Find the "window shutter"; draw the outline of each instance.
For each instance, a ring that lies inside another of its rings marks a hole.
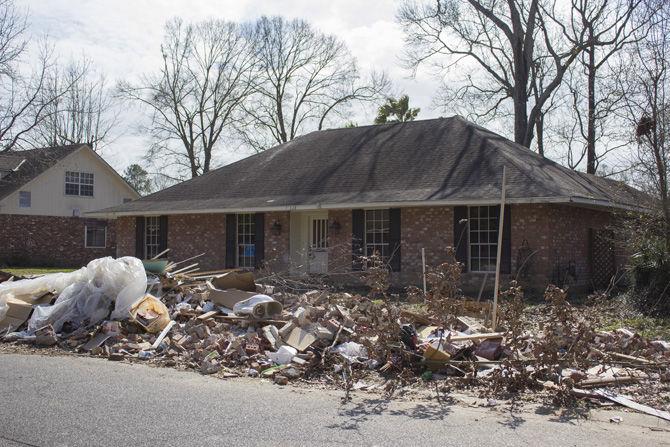
[[[392,271],[397,272],[401,270],[401,208],[391,208],[389,211],[389,247],[390,251],[389,255],[391,256],[389,261]]]
[[[360,257],[364,255],[363,247],[365,227],[365,211],[361,209],[354,209],[352,212],[352,270],[362,270],[362,262]]]
[[[168,248],[168,216],[159,216],[159,245],[158,252],[160,253],[164,251]]]
[[[502,274],[511,274],[511,206],[507,204],[504,208],[503,233],[502,238],[501,261],[500,270]]]
[[[135,226],[136,234],[136,238],[135,257],[142,259],[144,258],[145,233],[145,218],[142,216],[137,216]]]
[[[262,267],[264,259],[264,232],[265,228],[264,223],[264,213],[256,213],[254,217],[255,217],[255,266],[257,269]]]
[[[469,236],[467,233],[467,228],[468,210],[467,206],[454,206],[454,220],[453,224],[454,232],[453,236],[455,253],[455,259],[463,264],[463,271],[468,271],[468,244]]]
[[[236,260],[236,249],[237,229],[236,214],[226,214],[226,232],[225,236],[226,240],[225,268],[235,268]]]

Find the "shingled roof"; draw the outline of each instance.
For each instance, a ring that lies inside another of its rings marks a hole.
[[[37,177],[63,159],[85,145],[80,144],[53,147],[39,148],[28,150],[16,151],[4,154],[0,154],[0,200],[6,197]]]
[[[317,131],[132,202],[99,212],[118,215],[201,212],[223,212],[321,208],[347,208],[377,205],[458,204],[494,203],[499,200],[503,165],[507,171],[507,198],[512,203],[543,202],[573,202],[597,206],[638,207],[644,194],[621,183],[573,171],[458,116],[454,117],[399,123]]]

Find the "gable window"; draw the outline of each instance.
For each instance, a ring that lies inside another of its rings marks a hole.
[[[70,171],[66,171],[65,180],[65,195],[94,197],[94,174],[92,173]]]
[[[145,259],[150,259],[156,256],[160,253],[160,223],[159,216],[147,216],[145,219],[145,251],[144,255]]]
[[[31,206],[31,192],[29,191],[19,191],[19,208],[30,208]]]
[[[389,210],[386,209],[365,210],[365,237],[364,241],[365,247],[365,256],[371,256],[375,254],[379,255],[383,260],[387,260],[389,256],[389,235],[390,231]]]
[[[85,248],[106,248],[106,226],[99,224],[91,224],[85,226]]]
[[[496,264],[498,237],[499,215],[499,206],[474,206],[468,208],[469,214],[469,270],[473,272],[491,272],[495,271]]]
[[[237,267],[252,268],[255,266],[256,231],[255,224],[255,218],[254,214],[237,214]]]

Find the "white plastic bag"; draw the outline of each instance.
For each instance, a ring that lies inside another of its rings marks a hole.
[[[367,349],[361,344],[354,342],[347,342],[339,345],[333,348],[332,352],[338,353],[350,363],[357,361],[362,358],[363,359],[368,359],[368,354]]]
[[[275,352],[266,351],[266,354],[270,360],[279,365],[283,365],[291,363],[292,359],[297,355],[297,350],[292,347],[284,345],[282,346]]]
[[[106,257],[91,261],[87,266],[70,273],[60,273],[45,275],[38,278],[0,284],[0,319],[4,317],[6,309],[5,301],[10,295],[31,303],[49,291],[59,296],[53,306],[40,306],[36,308],[28,324],[28,330],[33,331],[47,324],[52,324],[57,333],[67,320],[77,325],[87,321],[90,325],[106,319],[113,302],[114,308],[112,319],[128,318],[130,306],[145,293],[147,284],[146,276],[142,262],[138,258],[128,257],[116,259]]]

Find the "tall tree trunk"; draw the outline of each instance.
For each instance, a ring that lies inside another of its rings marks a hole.
[[[587,69],[588,83],[588,112],[587,135],[587,173],[592,174],[596,174],[596,140],[595,129],[596,119],[595,88],[596,78],[595,55],[595,46],[592,39],[588,51],[588,65]]]
[[[540,113],[537,118],[535,123],[536,129],[537,144],[539,156],[540,155],[544,157],[543,130],[544,118],[544,113]]]

